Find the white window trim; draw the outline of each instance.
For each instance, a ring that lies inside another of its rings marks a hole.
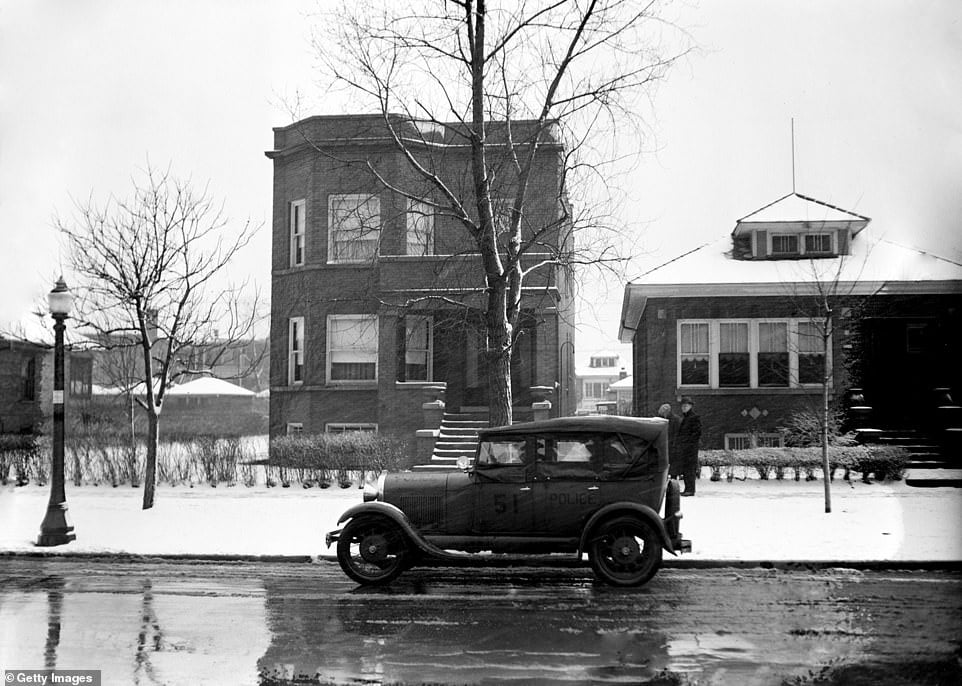
[[[811,383],[799,383],[799,361],[798,328],[799,322],[813,320],[801,318],[720,318],[718,319],[681,319],[676,322],[676,380],[678,388],[689,389],[704,388],[726,390],[750,389],[765,392],[778,392],[782,390],[794,388],[821,388],[821,382]],[[785,323],[788,327],[789,382],[787,386],[760,386],[758,382],[759,323]],[[749,332],[749,353],[750,375],[749,386],[720,386],[719,379],[720,323],[747,323]],[[681,330],[684,324],[709,324],[709,384],[682,384]],[[828,338],[825,353],[829,367],[833,367],[832,350],[832,337]]]
[[[303,266],[306,258],[306,201],[302,199],[289,203],[288,210],[289,236],[289,266],[294,267]],[[297,258],[297,248],[299,242],[301,257],[299,261]],[[300,220],[295,222],[295,216]]]
[[[381,228],[380,223],[380,197],[376,194],[350,194],[335,193],[328,195],[327,222],[327,264],[352,264],[370,262],[377,257],[379,250]],[[376,244],[374,249],[374,253],[371,257],[356,259],[334,259],[334,231],[333,204],[335,198],[342,198],[352,202],[362,203],[372,199],[377,203],[376,216],[378,224]]]
[[[802,237],[798,232],[779,231],[777,232],[769,232],[767,238],[768,256],[774,256],[797,255],[802,254],[802,246],[803,242]],[[777,236],[794,236],[796,240],[796,251],[792,252],[775,252],[773,247],[774,245],[774,238]]]
[[[379,377],[379,359],[380,355],[379,324],[377,314],[338,314],[327,316],[325,337],[326,347],[326,364],[325,376],[327,385],[334,385],[369,386],[376,385]],[[373,322],[376,344],[377,346],[374,357],[375,370],[373,379],[349,380],[332,380],[331,375],[332,359],[331,334],[333,321],[342,319],[367,319]]]
[[[288,422],[286,425],[286,435],[301,435],[303,432],[303,422]]]
[[[427,379],[410,380],[405,377],[405,381],[399,383],[405,384],[409,383],[414,384],[420,384],[433,382],[434,378],[433,362],[434,352],[434,338],[433,317],[421,315],[409,315],[404,318],[405,326],[403,336],[407,334],[406,322],[409,320],[424,321],[427,323],[428,331],[427,366]],[[407,342],[405,341],[403,351],[407,353]],[[401,362],[406,364],[406,360]]]
[[[288,334],[288,354],[287,358],[288,366],[287,373],[288,385],[292,386],[297,385],[302,385],[304,381],[305,359],[304,342],[306,337],[304,329],[304,317],[293,317],[289,319]],[[299,360],[301,371],[301,379],[295,380],[295,369]]]
[[[378,433],[378,423],[354,422],[331,422],[325,424],[325,433],[339,433],[351,431],[357,431]]]
[[[717,353],[713,360],[712,351],[717,349],[717,327],[712,326],[712,320],[702,319],[692,319],[688,320],[678,320],[676,327],[676,379],[678,387],[691,388],[711,388],[717,385]],[[709,384],[682,384],[682,366],[681,337],[682,324],[708,324],[709,328]],[[715,337],[713,342],[713,332]]]
[[[434,206],[423,200],[415,200],[409,198],[407,204],[405,235],[405,255],[412,255],[411,250],[412,245],[411,238],[414,234],[415,222],[420,220],[429,222],[425,252],[415,255],[416,257],[435,255],[435,221]]]

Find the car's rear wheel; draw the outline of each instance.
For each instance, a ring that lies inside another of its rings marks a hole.
[[[615,586],[637,586],[645,583],[653,577],[660,567],[662,560],[662,547],[657,533],[648,522],[631,516],[615,517],[600,524],[593,534],[588,548],[589,558],[595,574],[604,581]]]
[[[338,539],[337,550],[338,561],[343,571],[356,582],[369,585],[385,584],[396,578],[406,567],[411,554],[409,541],[400,526],[385,517],[359,517],[350,521],[343,529]]]

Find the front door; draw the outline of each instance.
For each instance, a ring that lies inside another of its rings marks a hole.
[[[931,412],[933,391],[940,383],[937,377],[939,352],[937,342],[937,327],[934,319],[920,318],[875,318],[864,321],[865,343],[865,355],[862,376],[867,403],[873,407],[874,418],[886,425],[915,424],[922,420],[925,413]]]

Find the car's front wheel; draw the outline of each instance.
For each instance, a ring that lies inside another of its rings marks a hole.
[[[637,586],[645,583],[653,577],[660,567],[662,560],[662,549],[659,538],[652,525],[645,521],[631,516],[624,516],[611,519],[600,524],[593,534],[588,548],[589,558],[595,574],[604,581],[615,586]]]
[[[369,517],[354,518],[343,529],[338,539],[337,550],[338,561],[342,569],[350,578],[359,583],[371,585],[388,583],[397,577],[406,567],[411,554],[409,542],[402,528],[385,516]]]

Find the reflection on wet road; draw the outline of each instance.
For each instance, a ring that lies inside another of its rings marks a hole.
[[[770,684],[846,665],[917,665],[919,669],[958,669],[962,631],[962,575],[947,573],[864,573],[841,570],[810,572],[707,570],[664,570],[648,586],[631,591],[596,585],[588,570],[429,569],[409,572],[387,589],[358,589],[332,564],[298,565],[134,563],[7,559],[0,570],[0,668],[101,669],[104,684],[477,683],[517,679],[531,682]]]

